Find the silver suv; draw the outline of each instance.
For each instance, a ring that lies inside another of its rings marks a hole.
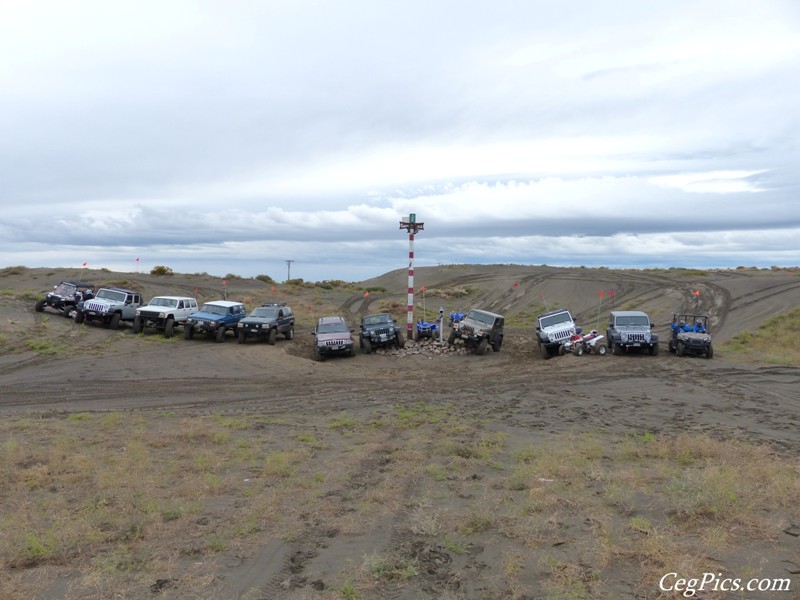
[[[561,308],[543,313],[538,315],[536,331],[538,348],[543,358],[548,359],[557,354],[564,343],[581,331],[581,328],[576,326],[573,316],[569,310]]]

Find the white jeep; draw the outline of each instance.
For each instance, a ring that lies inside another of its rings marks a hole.
[[[191,297],[167,296],[158,296],[151,299],[148,304],[137,309],[132,328],[134,333],[141,333],[145,327],[151,327],[163,331],[165,337],[173,337],[175,325],[184,325],[190,315],[198,311],[198,305],[196,299]]]

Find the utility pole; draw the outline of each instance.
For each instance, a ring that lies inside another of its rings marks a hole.
[[[404,217],[400,222],[400,229],[408,230],[409,238],[409,254],[408,289],[407,316],[407,339],[413,339],[414,284],[413,269],[414,249],[413,251],[414,235],[420,231],[424,230],[424,223],[416,223],[416,214],[412,213],[408,217]]]
[[[292,260],[286,260],[287,266],[287,281],[291,280],[291,263],[296,261]]]

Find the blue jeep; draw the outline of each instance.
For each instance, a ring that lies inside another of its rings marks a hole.
[[[225,301],[213,301],[203,304],[199,311],[192,314],[187,320],[184,326],[184,338],[188,340],[192,339],[195,333],[205,333],[207,337],[213,338],[218,342],[223,342],[227,331],[236,332],[238,322],[247,315],[245,305],[239,302]]]

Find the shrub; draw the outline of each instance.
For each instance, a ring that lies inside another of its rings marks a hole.
[[[153,267],[150,272],[151,275],[160,276],[171,276],[174,274],[172,268],[165,266],[159,265]]]
[[[275,280],[269,276],[265,274],[260,274],[255,277],[255,279],[263,282],[269,284],[276,284]]]

